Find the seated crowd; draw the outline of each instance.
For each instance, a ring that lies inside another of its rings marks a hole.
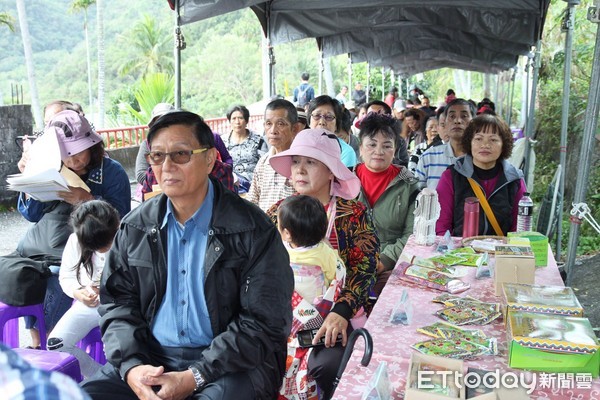
[[[41,253],[52,254],[62,260],[49,280],[44,306],[49,350],[69,352],[78,359],[85,380],[80,387],[92,399],[308,399],[331,398],[349,334],[365,323],[413,230],[415,200],[422,187],[438,189],[441,211],[435,233],[462,236],[464,199],[482,192],[502,223],[503,234],[515,229],[518,203],[526,189],[522,172],[507,161],[513,148],[512,134],[506,123],[493,112],[493,103],[486,99],[478,106],[449,92],[446,104],[435,109],[418,89],[409,100],[400,99],[393,87],[385,100],[359,104],[347,100],[343,103],[326,95],[314,97],[301,109],[285,99],[272,99],[264,113],[264,135],[248,129],[249,109],[237,104],[226,113],[232,131],[216,134],[199,115],[161,103],[153,110],[146,141],[140,147],[136,165],[136,178],[146,198],[137,208],[130,210],[130,185],[123,167],[106,155],[101,138],[70,102],[53,102],[46,107],[46,135],[57,135],[63,163],[89,186],[60,193],[61,200],[43,204],[21,193],[18,205],[23,216],[33,223],[16,251],[23,257]],[[82,337],[99,325],[108,363],[102,367],[75,345]],[[323,339],[324,345],[307,348],[298,341],[299,331],[317,329],[313,344]],[[495,234],[492,225],[484,213],[480,213],[479,234]],[[34,347],[40,345],[36,322],[28,319]],[[18,166],[22,171],[29,160],[26,150]],[[358,99],[363,87],[358,84],[352,96]]]

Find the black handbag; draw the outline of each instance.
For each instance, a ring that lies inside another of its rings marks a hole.
[[[31,257],[42,254],[51,255],[60,258],[69,237],[73,231],[69,223],[69,218],[73,208],[70,204],[63,201],[57,201],[48,203],[40,220],[29,228],[22,239],[18,243],[17,250],[22,256]]]
[[[47,280],[52,274],[50,270],[50,265],[60,265],[60,260],[56,257],[48,255],[35,255],[28,258],[20,256],[17,251],[5,256],[0,256],[0,299],[3,303],[15,306],[24,306],[38,304],[44,302],[45,293],[46,293]]]

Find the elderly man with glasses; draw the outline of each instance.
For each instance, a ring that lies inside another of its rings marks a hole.
[[[290,302],[294,283],[288,256],[276,228],[261,211],[225,188],[209,175],[216,158],[213,134],[202,118],[190,112],[178,111],[163,115],[151,128],[148,137],[151,148],[148,158],[163,193],[145,202],[124,218],[105,266],[100,292],[101,326],[108,364],[82,385],[92,399],[130,400],[189,399],[276,399],[284,368],[286,353],[286,340],[291,327],[292,313]]]
[[[270,102],[266,107],[264,124],[265,136],[270,146],[270,151],[263,155],[256,164],[251,185],[248,192],[246,199],[257,205],[265,212],[274,204],[280,200],[289,196],[295,192],[289,179],[277,173],[269,164],[269,159],[274,155],[289,149],[297,133],[305,127],[298,119],[298,112],[292,103],[283,99],[277,99]]]

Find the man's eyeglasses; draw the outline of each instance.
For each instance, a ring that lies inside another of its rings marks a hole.
[[[311,118],[312,118],[316,121],[322,120],[320,119],[322,118],[326,120],[324,121],[330,122],[336,119],[335,115],[331,114],[323,114],[325,115],[319,114],[311,114]]]
[[[153,151],[149,152],[146,158],[150,165],[159,165],[163,164],[168,155],[171,159],[171,161],[177,164],[185,164],[190,162],[192,154],[199,154],[204,152],[208,150],[208,148],[199,148],[201,149],[189,150],[181,150],[167,153],[159,151]]]

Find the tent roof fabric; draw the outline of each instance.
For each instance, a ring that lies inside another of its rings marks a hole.
[[[357,1],[353,0],[180,0],[181,25],[190,23],[244,8],[251,7],[257,16],[265,33],[274,45],[307,38],[316,38],[324,57],[347,53],[351,55],[353,62],[368,62],[373,66],[382,66],[403,74],[408,75],[444,67],[452,67],[483,72],[495,73],[515,66],[519,55],[526,55],[541,36],[543,26],[550,0],[499,0],[482,2],[478,0],[394,0]]]

